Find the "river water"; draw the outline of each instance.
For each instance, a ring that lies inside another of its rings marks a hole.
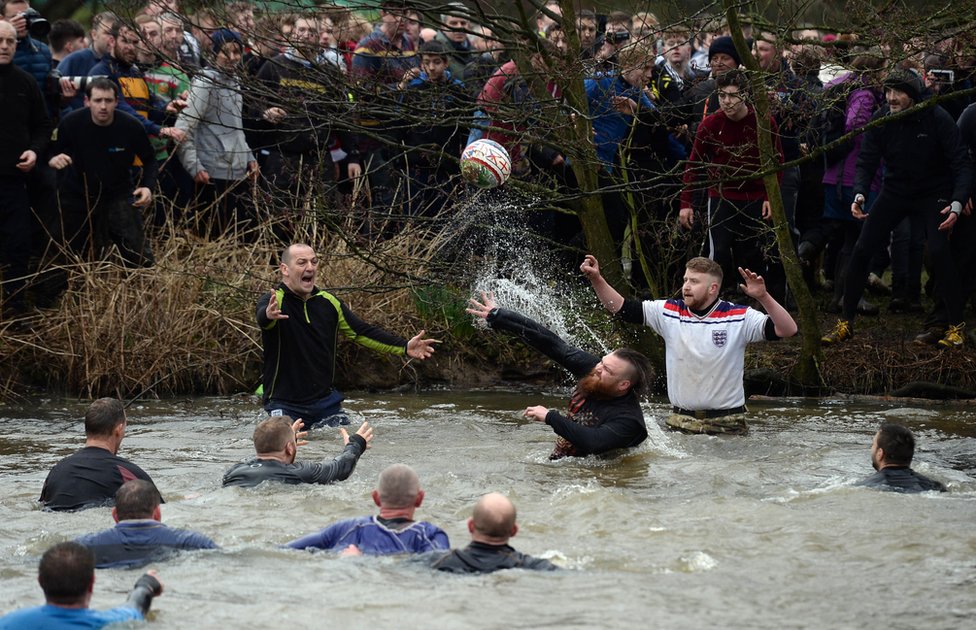
[[[346,406],[375,425],[376,439],[350,479],[337,485],[297,487],[268,484],[249,490],[220,488],[223,470],[251,453],[250,435],[260,412],[251,398],[193,399],[138,403],[129,408],[129,430],[120,453],[150,472],[167,501],[162,510],[166,524],[203,531],[222,547],[221,551],[188,553],[157,566],[167,590],[153,605],[151,628],[305,627],[438,628],[578,627],[745,628],[972,628],[976,614],[976,410],[967,407],[868,405],[839,401],[753,401],[752,433],[742,439],[689,436],[660,430],[667,407],[659,402],[644,406],[651,437],[640,447],[620,457],[547,461],[553,439],[548,427],[524,421],[518,412],[530,404],[564,407],[565,391],[540,391],[427,392],[420,394],[357,395]],[[552,558],[568,570],[553,574],[510,571],[484,576],[435,575],[422,564],[398,558],[347,558],[281,550],[275,546],[339,519],[375,512],[369,494],[381,469],[394,462],[408,462],[418,471],[427,497],[417,516],[443,526],[456,547],[467,543],[466,519],[477,497],[492,489],[509,495],[518,507],[520,531],[511,543],[523,552]],[[108,508],[71,514],[43,512],[35,502],[48,469],[82,444],[84,404],[51,401],[27,408],[0,408],[0,613],[42,602],[35,569],[40,555],[51,544],[112,525]],[[850,487],[869,473],[870,438],[882,419],[907,424],[918,436],[915,468],[948,484],[951,491],[943,495],[902,495]],[[92,606],[102,608],[121,604],[139,571],[99,570]],[[342,444],[334,431],[315,431],[298,455],[305,459],[332,457]]]

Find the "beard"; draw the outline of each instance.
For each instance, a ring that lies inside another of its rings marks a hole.
[[[619,393],[616,388],[615,384],[606,383],[600,380],[599,376],[592,370],[588,375],[580,379],[577,386],[577,390],[587,398],[604,400],[617,397]]]

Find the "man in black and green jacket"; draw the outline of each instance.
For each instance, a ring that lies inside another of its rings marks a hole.
[[[337,297],[315,286],[315,277],[319,261],[313,249],[305,244],[292,244],[282,252],[280,267],[282,282],[274,291],[264,294],[258,301],[256,313],[257,323],[261,329],[264,350],[263,397],[265,408],[271,415],[284,415],[303,419],[307,428],[325,424],[332,426],[350,423],[341,406],[344,397],[333,385],[338,337],[339,333],[357,343],[377,351],[424,360],[432,355],[437,340],[426,338],[423,330],[408,341],[381,328],[362,321]]]

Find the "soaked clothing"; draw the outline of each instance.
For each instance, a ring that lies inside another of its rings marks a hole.
[[[532,570],[551,571],[559,569],[547,560],[530,556],[517,551],[509,545],[493,545],[477,542],[472,542],[463,549],[456,549],[433,557],[431,564],[434,569],[456,573],[489,573],[504,569],[520,568]]]
[[[173,529],[154,519],[134,519],[120,521],[112,528],[80,537],[75,541],[88,548],[94,553],[96,560],[96,568],[132,568],[167,559],[180,550],[216,549],[217,545],[209,538],[201,534],[187,530]]]
[[[116,491],[127,481],[141,479],[152,483],[152,479],[139,467],[125,459],[112,454],[105,449],[97,447],[86,447],[56,463],[46,478],[39,501],[48,509],[59,511],[67,511],[102,506],[113,506]]]
[[[364,555],[380,555],[404,553],[422,553],[440,550],[448,550],[450,546],[448,536],[441,528],[426,522],[417,522],[404,519],[383,519],[377,516],[365,516],[337,522],[320,531],[289,542],[286,546],[293,549],[317,549],[341,551],[351,545],[356,545]]]
[[[274,291],[282,314],[289,315],[288,320],[270,320],[265,313],[272,293],[265,293],[258,301],[256,311],[257,324],[261,329],[264,352],[263,387],[265,408],[271,412],[274,403],[308,405],[329,397],[333,392],[337,340],[340,334],[367,348],[399,356],[406,355],[406,340],[358,318],[340,299],[321,289],[314,288],[306,301],[282,284]]]
[[[885,490],[908,493],[913,493],[929,491],[947,492],[946,486],[940,482],[929,478],[916,472],[909,467],[889,466],[882,469],[871,476],[857,483],[856,485]]]
[[[675,413],[670,414],[666,420],[667,428],[687,433],[718,435],[744,435],[749,431],[745,413],[734,413],[717,417],[707,417],[675,408]]]
[[[569,455],[578,456],[603,453],[615,449],[637,446],[647,438],[646,426],[637,396],[632,392],[613,399],[588,398],[577,390],[571,398],[566,416],[555,410],[550,410],[545,419],[559,437],[550,458],[555,459]],[[544,354],[579,378],[587,375],[600,362],[601,358],[569,345],[552,332],[531,319],[506,309],[495,309],[488,315],[487,322],[494,329],[506,331]]]
[[[253,487],[265,481],[275,481],[288,484],[298,484],[302,483],[325,484],[344,480],[352,474],[359,459],[366,448],[366,440],[354,433],[342,453],[331,461],[324,461],[316,463],[298,462],[287,464],[276,460],[255,458],[232,466],[224,475],[222,486]]]
[[[97,630],[108,625],[132,621],[142,621],[149,610],[153,597],[162,592],[162,586],[156,578],[145,573],[137,581],[124,606],[102,611],[85,608],[67,608],[51,605],[40,606],[12,612],[0,619],[0,630],[18,630],[24,628],[51,630],[75,630],[82,629]]]
[[[125,606],[102,611],[90,609],[65,608],[51,605],[44,605],[12,612],[0,619],[0,630],[18,630],[28,628],[43,628],[47,630],[56,630],[99,629],[108,625],[131,621],[140,621],[145,618],[134,608]]]
[[[766,314],[749,307],[718,300],[705,312],[691,311],[681,299],[642,301],[627,298],[616,316],[629,323],[647,325],[662,337],[665,343],[668,397],[672,405],[684,410],[729,410],[741,407],[746,403],[743,383],[745,346],[752,342],[778,339],[773,322]]]

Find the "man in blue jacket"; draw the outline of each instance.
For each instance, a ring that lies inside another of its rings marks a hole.
[[[39,87],[44,90],[48,75],[52,67],[52,59],[50,50],[47,45],[31,37],[29,33],[27,20],[22,14],[30,8],[28,0],[0,0],[0,8],[4,20],[9,22],[15,27],[17,34],[17,45],[14,60],[14,64],[29,73],[36,80]]]
[[[295,549],[318,549],[340,551],[342,555],[381,555],[403,553],[422,553],[439,550],[447,550],[450,546],[447,534],[440,528],[430,523],[414,521],[414,513],[424,500],[424,492],[420,487],[419,478],[412,468],[404,464],[395,464],[388,467],[380,474],[378,486],[372,493],[373,500],[380,509],[379,516],[366,516],[343,520],[333,524],[318,532],[307,535],[287,543],[287,547]]]
[[[45,595],[45,605],[12,612],[0,619],[0,630],[12,630],[26,628],[77,628],[98,629],[110,624],[143,620],[150,607],[153,597],[163,594],[163,585],[154,571],[147,572],[139,578],[124,605],[103,611],[89,609],[95,581],[95,562],[93,554],[83,546],[73,542],[65,542],[53,546],[44,553],[39,564],[38,581]]]
[[[112,515],[116,525],[112,528],[78,538],[77,542],[90,549],[95,555],[97,568],[127,568],[140,567],[152,562],[163,560],[181,550],[216,549],[217,545],[208,537],[188,530],[172,529],[161,523],[160,495],[155,486],[148,481],[136,479],[124,483],[116,493]]]

